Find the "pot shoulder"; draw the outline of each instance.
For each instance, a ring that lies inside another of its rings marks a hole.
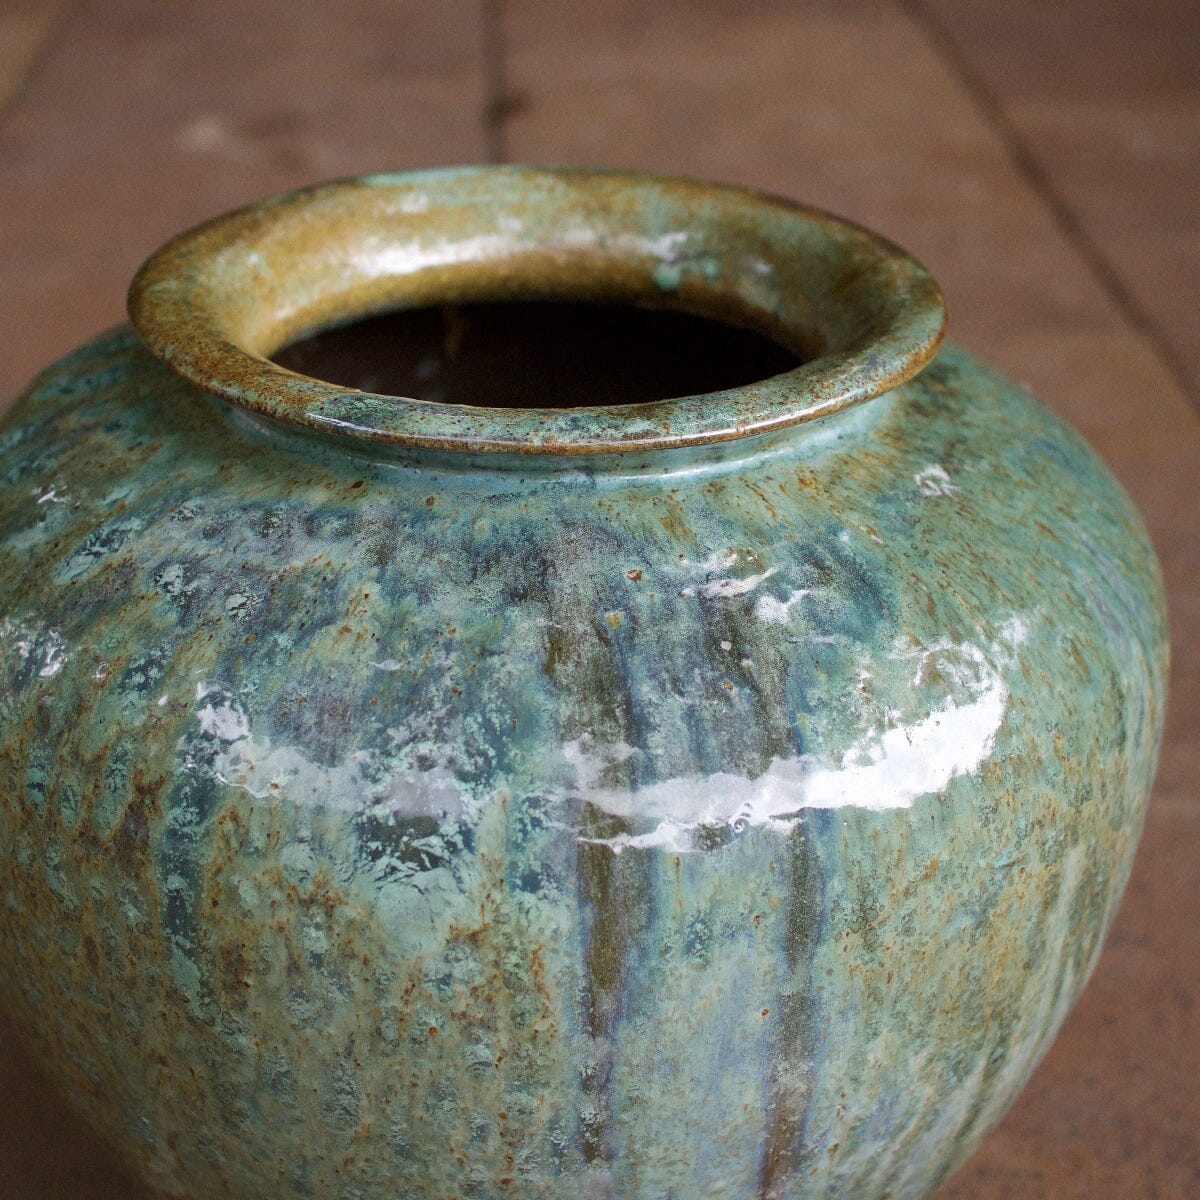
[[[430,745],[450,778],[536,782],[547,769],[561,785],[647,789],[715,773],[751,780],[876,752],[900,729],[928,756],[949,709],[980,763],[994,747],[1002,718],[1027,731],[1068,715],[1083,740],[1112,720],[1105,698],[1160,722],[1166,635],[1158,570],[1137,513],[1086,443],[1025,393],[952,347],[909,386],[736,460],[586,464],[556,472],[511,461],[460,468],[366,457],[242,421],[154,363],[121,329],[52,367],[10,418],[0,446],[0,613],[8,631],[5,668],[20,695],[74,714],[77,694],[131,728],[162,728],[164,744],[246,728],[261,743],[331,769],[355,755],[414,757],[413,746]],[[814,803],[852,800],[807,783]]]

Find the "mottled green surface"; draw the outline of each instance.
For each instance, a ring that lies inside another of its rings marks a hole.
[[[71,1097],[166,1196],[655,1200],[921,1197],[972,1149],[1021,1086],[1085,981],[1129,870],[1161,731],[1166,639],[1157,569],[1132,506],[1081,440],[1022,392],[949,347],[917,379],[865,404],[773,435],[704,449],[583,457],[436,455],[303,437],[210,399],[151,359],[129,330],[116,330],[51,368],[7,419],[0,450],[0,998]]]

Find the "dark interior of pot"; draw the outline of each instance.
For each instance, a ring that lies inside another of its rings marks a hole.
[[[803,360],[765,335],[715,319],[661,308],[563,301],[508,302],[447,304],[388,312],[324,330],[291,343],[271,356],[276,363],[305,376],[367,392],[443,403],[499,408],[570,408],[651,402],[745,386],[794,369]]]

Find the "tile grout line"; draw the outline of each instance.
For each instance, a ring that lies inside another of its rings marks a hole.
[[[506,73],[507,44],[506,46],[504,0],[480,0],[483,48],[484,86],[483,130],[486,159],[490,164],[501,164],[508,161]]]
[[[70,0],[51,21],[50,27],[27,58],[16,85],[0,100],[0,129],[4,126],[23,100],[32,82],[61,41],[66,28],[82,5],[82,0]]]
[[[1062,233],[1123,318],[1148,345],[1195,410],[1200,408],[1200,388],[1185,364],[1146,309],[1140,304],[1119,272],[1082,225],[1077,213],[1063,196],[1006,109],[1000,97],[979,72],[945,22],[927,8],[923,0],[895,0],[899,8],[921,30],[957,78],[981,115],[997,134],[1012,161],[1029,186],[1037,193]]]

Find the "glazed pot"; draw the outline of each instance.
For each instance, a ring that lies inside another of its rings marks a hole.
[[[155,254],[132,285],[131,321],[49,367],[9,414],[0,441],[0,998],[50,1074],[161,1197],[763,1198],[924,1196],[976,1146],[1028,1077],[1088,977],[1130,868],[1160,741],[1166,649],[1160,577],[1138,515],[1093,452],[1028,393],[941,340],[944,303],[926,271],[884,240],[827,215],[736,189],[652,177],[484,168],[366,178],[306,190],[211,222]],[[760,330],[803,359],[789,372],[714,393],[636,404],[485,407],[382,396],[297,375],[267,357],[304,334],[369,312],[442,302],[533,299],[667,306]]]

